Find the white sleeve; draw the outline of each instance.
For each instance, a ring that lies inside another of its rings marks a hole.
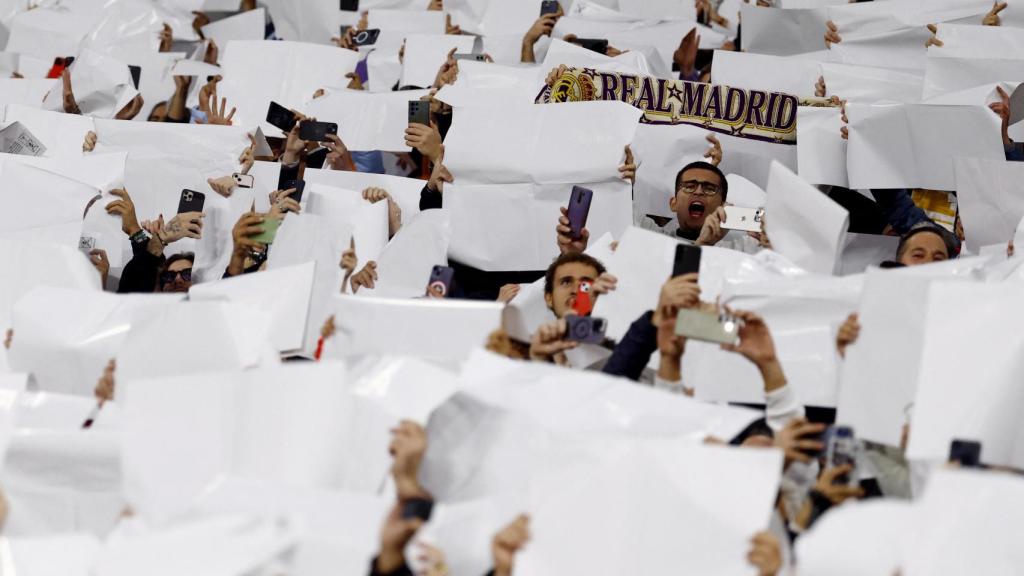
[[[781,430],[791,420],[805,417],[804,407],[800,401],[794,388],[787,384],[781,388],[766,394],[766,421],[773,431]]]

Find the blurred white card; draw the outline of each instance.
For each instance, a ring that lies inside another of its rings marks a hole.
[[[215,41],[218,46],[224,47],[231,41],[260,41],[264,39],[265,32],[266,12],[262,7],[254,10],[244,11],[234,16],[213,22],[202,27],[202,31],[205,38]]]
[[[969,158],[957,158],[955,162],[959,212],[968,241],[975,246],[998,244],[1005,246],[1014,237],[1018,224],[1024,216],[1024,199],[1017,192],[1019,184],[1024,178],[1024,166],[1018,163],[999,160],[984,160]]]
[[[359,172],[328,170],[317,170],[307,169],[304,174],[307,185],[320,184],[336,188],[359,192],[371,187],[384,188],[401,209],[404,222],[419,212],[420,194],[425,185],[424,180],[380,174]]]
[[[809,97],[815,95],[815,85],[821,75],[821,63],[810,60],[791,58],[746,52],[736,52],[717,50],[714,56],[714,65],[712,69],[712,83],[745,89],[782,92],[799,96]]]
[[[821,108],[802,106],[797,110],[797,140],[799,175],[809,183],[849,187],[849,181],[846,168],[847,154],[847,141],[843,139],[840,131],[843,125],[841,109],[835,108]]]
[[[843,242],[849,225],[848,211],[779,163],[774,163],[769,180],[766,211],[766,231],[775,250],[809,271],[824,274],[836,273]]]
[[[457,54],[472,53],[475,37],[467,35],[441,35],[409,34],[406,39],[402,73],[400,85],[427,88],[433,86],[439,70],[445,62],[449,52],[454,48]]]
[[[377,268],[378,278],[373,289],[360,288],[359,294],[383,297],[400,298],[415,298],[423,295],[434,266],[447,266],[448,262],[447,256],[452,233],[448,210],[428,210],[411,219],[408,225],[404,225],[383,250],[377,260]]]
[[[460,61],[458,78],[454,84],[443,86],[437,95],[438,99],[456,108],[468,106],[477,106],[498,107],[506,105],[526,105],[533,102],[539,90],[541,70],[534,67],[515,66],[471,61]]]
[[[53,286],[97,291],[101,290],[99,275],[88,259],[75,247],[41,243],[16,241],[0,239],[0,267],[9,270],[19,270],[18,274],[5,275],[0,283],[0,327],[10,327],[12,309],[20,299],[34,288],[40,286]]]

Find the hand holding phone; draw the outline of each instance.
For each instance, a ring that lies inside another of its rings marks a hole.
[[[427,287],[426,294],[428,298],[444,299],[451,295],[454,281],[454,269],[449,267],[441,266],[434,266]]]
[[[236,186],[240,188],[251,189],[254,187],[254,176],[246,174],[234,173],[232,176],[235,182]]]
[[[275,102],[270,102],[266,121],[270,124],[280,129],[287,134],[292,130],[298,121],[298,119],[292,111]]]
[[[186,189],[181,192],[177,213],[182,214],[192,212],[203,212],[205,201],[205,194],[195,191]]]
[[[352,44],[354,47],[358,47],[374,45],[378,40],[381,32],[380,29],[370,29],[368,30],[363,30],[356,33],[352,40]]]
[[[958,463],[963,468],[983,468],[980,457],[982,448],[981,443],[973,441],[954,439],[951,443],[950,451],[948,461]]]
[[[688,274],[700,272],[701,254],[701,247],[693,245],[679,244],[676,248],[672,277],[675,278]]]
[[[338,127],[337,123],[320,122],[308,120],[301,122],[299,134],[300,139],[309,142],[323,142],[328,140],[327,136],[332,135],[336,136],[338,133]]]
[[[607,54],[609,43],[608,39],[578,39],[574,42],[584,48],[603,55]]]
[[[680,309],[677,314],[675,333],[688,339],[721,344],[736,345],[740,343],[739,333],[742,326],[742,322],[730,314],[707,312],[695,309]]]
[[[560,7],[558,0],[542,0],[541,6],[540,15],[544,16],[548,14],[558,14]]]
[[[607,323],[604,319],[582,316],[570,315],[565,317],[567,329],[565,339],[565,341],[595,344],[600,344],[604,342]]]
[[[265,218],[262,224],[262,232],[251,237],[252,240],[259,243],[267,246],[271,245],[275,241],[277,233],[282,221],[275,218]]]
[[[736,206],[725,206],[726,220],[720,225],[724,229],[751,232],[761,232],[764,213],[764,208],[748,208]]]
[[[577,240],[583,238],[583,231],[587,222],[593,198],[593,191],[589,189],[578,186],[574,186],[571,193],[569,204],[567,208],[567,218],[569,222],[570,233],[570,237]]]
[[[850,466],[852,470],[837,479],[835,483],[851,486],[858,484],[858,477],[856,473],[856,465],[857,445],[853,427],[836,425],[830,428],[827,433],[826,468],[837,468],[843,466]]]

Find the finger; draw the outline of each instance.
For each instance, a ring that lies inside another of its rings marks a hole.
[[[992,12],[992,14],[997,15],[1006,8],[1007,8],[1008,4],[1009,3],[1004,2],[1002,3],[997,3]]]
[[[927,27],[929,31],[933,34],[937,34],[937,26],[934,24],[928,24]]]

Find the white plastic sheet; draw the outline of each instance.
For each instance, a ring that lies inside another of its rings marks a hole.
[[[774,248],[796,264],[810,271],[825,274],[836,273],[843,242],[849,225],[849,214],[845,209],[780,164],[774,163],[769,181],[766,211],[769,215],[765,227]]]
[[[270,102],[274,101],[288,108],[301,109],[303,104],[319,89],[335,85],[348,73],[353,72],[360,55],[356,52],[335,47],[292,42],[259,41],[255,42],[233,41],[223,48],[220,62],[225,79],[218,86],[218,96],[226,97],[231,107],[237,108],[234,124],[245,126],[261,126],[266,135],[277,136],[282,132],[265,121]]]
[[[18,79],[2,78],[0,82],[0,102],[8,104],[18,104],[35,108],[42,108],[44,98],[59,80],[47,79]]]
[[[305,108],[307,114],[322,122],[333,122],[338,124],[338,134],[349,150],[360,151],[382,150],[400,152],[406,152],[410,149],[405,144],[404,132],[408,124],[408,102],[422,99],[429,91],[403,91],[384,94],[368,93],[364,91],[341,90],[331,92],[323,97],[312,100]]]
[[[1024,349],[1024,336],[1006,326],[1004,319],[1019,313],[1024,306],[1015,283],[976,284],[972,283],[936,283],[930,289],[923,348],[907,458],[943,461],[948,455],[952,439],[979,440],[983,446],[983,462],[1024,468],[1024,434],[1020,426],[1020,406],[1024,399],[1019,385],[1020,351]],[[957,357],[971,358],[971,362],[950,362]]]
[[[821,62],[821,68],[828,96],[836,95],[849,102],[863,102],[870,103],[889,100],[899,102],[916,103],[922,99],[924,77],[920,70],[901,70],[827,62]]]
[[[796,551],[800,567],[797,573],[801,576],[891,576],[899,570],[905,550],[916,528],[916,510],[911,503],[900,500],[879,498],[860,502],[851,501],[825,515],[797,540]],[[870,549],[869,555],[863,552]]]
[[[100,191],[79,182],[18,162],[4,161],[0,168],[0,196],[7,208],[0,216],[0,237],[51,242],[77,248],[77,239],[80,235],[86,206]]]
[[[138,92],[133,86],[130,71],[124,62],[90,50],[85,50],[79,54],[69,70],[75,99],[83,114],[103,118],[111,118],[134,99]],[[44,99],[43,108],[54,111],[63,111],[62,83],[56,83]]]
[[[378,187],[386,190],[402,210],[403,223],[408,221],[419,212],[420,193],[425,185],[423,180],[380,174],[356,172],[327,170],[315,170],[307,169],[303,175],[308,185],[319,184],[336,188],[360,192],[370,187]]]
[[[784,10],[758,6],[754,3],[741,4],[742,36],[743,49],[748,52],[784,56],[814,52],[825,49],[823,38],[827,19],[823,11],[811,9],[800,9]]]
[[[11,123],[16,121],[21,123],[38,139],[43,143],[47,150],[45,156],[54,158],[73,157],[79,157],[83,155],[82,148],[85,136],[90,131],[95,131],[95,125],[92,119],[86,116],[64,114],[60,112],[45,111],[37,108],[15,105],[8,105],[5,118],[7,123]]]

